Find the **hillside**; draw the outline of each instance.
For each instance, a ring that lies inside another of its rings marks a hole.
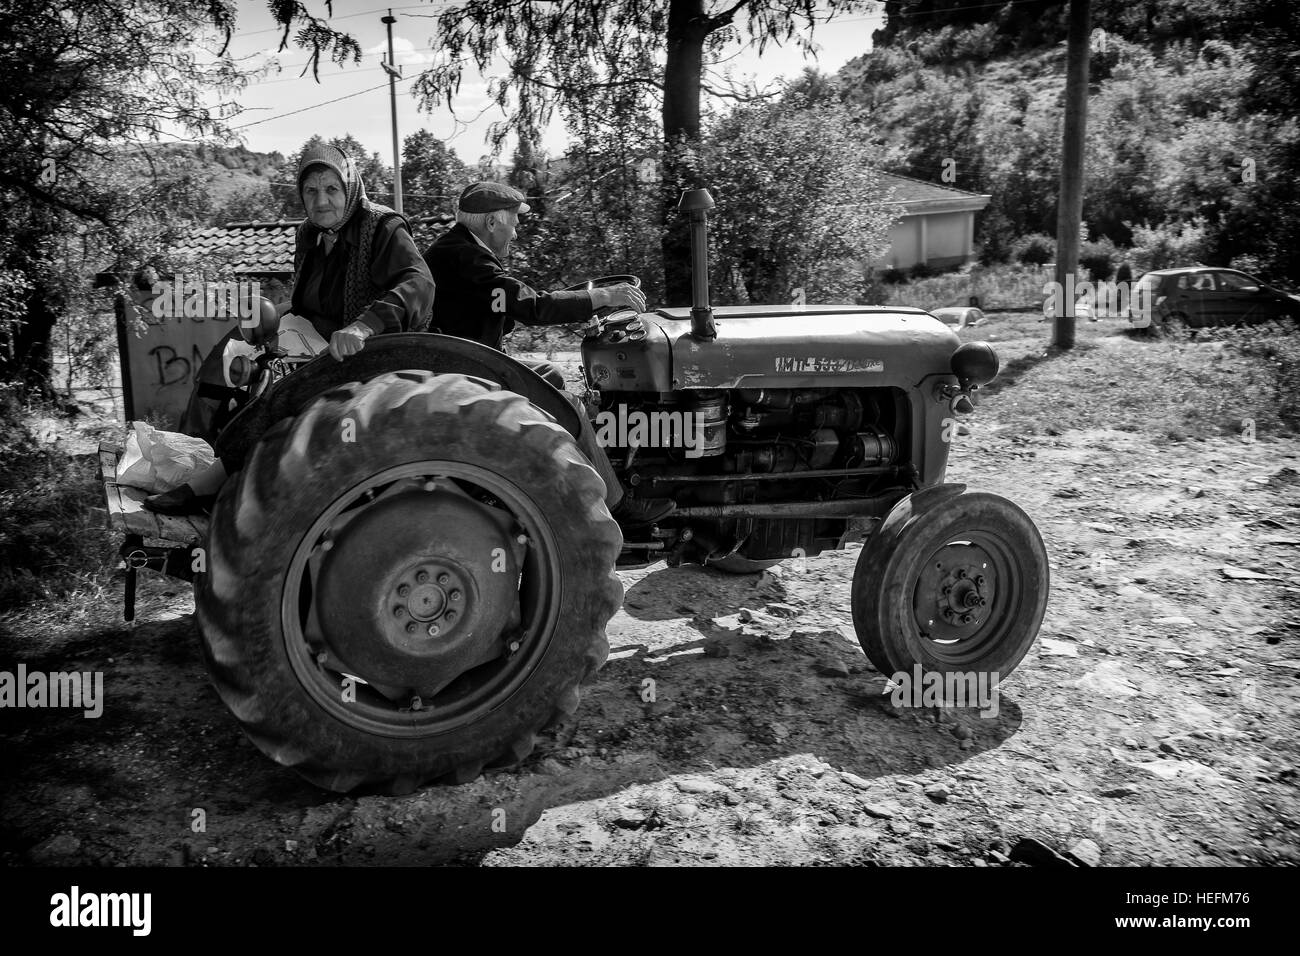
[[[1294,71],[1284,68],[1297,54],[1300,11],[1266,0],[1213,4],[1189,0],[1160,5],[1101,2],[1094,3],[1084,207],[1088,238],[1102,245],[1116,261],[1139,242],[1177,248],[1179,256],[1217,265],[1236,264],[1275,279],[1300,278],[1300,131]],[[986,262],[1003,261],[1025,237],[1039,232],[1053,238],[1061,156],[1065,62],[1063,2],[1030,4],[1043,12],[1035,30],[1007,19],[1012,3],[990,10],[932,0],[886,6],[917,11],[902,27],[876,33],[877,48],[845,65],[837,75],[838,93],[872,127],[882,166],[896,172],[994,196],[992,204],[979,218],[976,237]]]

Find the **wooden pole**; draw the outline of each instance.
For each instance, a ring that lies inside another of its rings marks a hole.
[[[1061,297],[1054,324],[1054,345],[1065,350],[1073,347],[1075,339],[1075,282],[1067,282],[1067,275],[1077,275],[1082,211],[1083,163],[1085,146],[1090,36],[1090,0],[1070,0],[1067,51],[1067,77],[1063,145],[1057,224],[1055,277]]]
[[[388,60],[384,68],[389,77],[392,132],[394,161],[393,168],[393,208],[399,213],[403,213],[403,198],[401,176],[401,158],[398,129],[395,84],[401,73],[395,62],[392,27],[396,20],[390,7],[388,15],[380,19],[387,26]]]

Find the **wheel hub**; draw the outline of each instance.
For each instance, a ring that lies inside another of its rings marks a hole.
[[[471,498],[450,482],[428,482],[391,490],[374,501],[339,515],[313,555],[315,582],[311,630],[343,672],[356,675],[392,697],[416,693],[427,700],[461,674],[506,652],[502,637],[519,623],[517,584],[525,548],[517,539],[509,514]]]
[[[968,543],[952,543],[938,551],[920,576],[914,597],[913,610],[922,634],[936,641],[953,642],[971,637],[986,621],[996,596],[996,575],[991,557],[980,546]]]

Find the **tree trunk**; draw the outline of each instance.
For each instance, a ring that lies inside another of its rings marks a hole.
[[[665,285],[665,303],[670,306],[689,305],[691,295],[689,223],[675,210],[682,188],[700,187],[696,165],[689,159],[700,139],[700,101],[704,41],[711,29],[710,19],[704,14],[704,0],[671,0],[669,7],[663,113],[664,144],[662,198],[663,229],[661,235]]]

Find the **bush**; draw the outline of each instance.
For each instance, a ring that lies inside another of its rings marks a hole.
[[[911,280],[918,280],[930,278],[939,274],[940,271],[924,262],[918,262],[908,269],[908,275]]]
[[[1054,260],[1056,256],[1055,240],[1051,237],[1040,233],[1026,235],[1015,241],[1012,246],[1011,255],[1017,261],[1029,264],[1042,265]]]
[[[94,454],[73,458],[56,446],[38,441],[25,422],[23,409],[10,392],[0,388],[0,458],[6,465],[0,472],[0,613],[35,600],[53,598],[88,583],[104,566],[112,548],[102,518],[103,494],[98,472],[98,456]]]
[[[1129,225],[1133,232],[1132,256],[1136,268],[1143,273],[1153,270],[1194,265],[1200,261],[1206,247],[1207,230],[1204,220],[1198,217],[1189,222],[1164,224],[1152,227],[1145,223],[1138,225]]]
[[[1090,274],[1091,279],[1095,281],[1109,279],[1115,270],[1114,262],[1117,255],[1117,250],[1113,242],[1108,237],[1101,240],[1081,243],[1079,262],[1081,268],[1086,268]]]
[[[907,282],[907,275],[905,271],[896,267],[891,267],[884,270],[880,275],[880,281],[887,285],[899,285]]]

